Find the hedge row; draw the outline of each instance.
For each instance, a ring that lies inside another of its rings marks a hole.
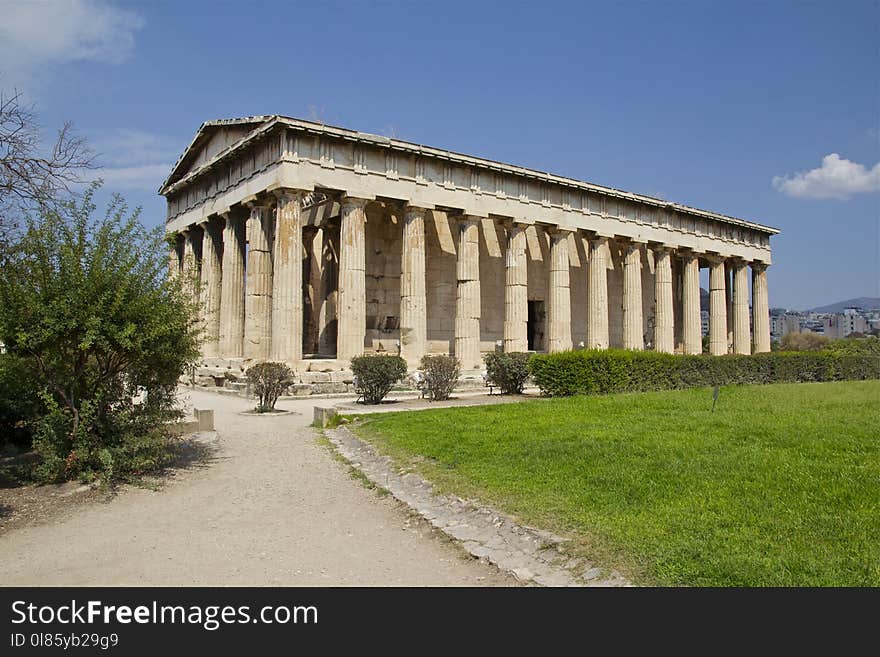
[[[778,352],[749,355],[710,356],[706,355],[676,355],[660,353],[617,350],[580,350],[549,354],[534,354],[529,362],[530,372],[535,382],[544,394],[552,396],[679,389],[702,386],[875,379],[880,378],[880,357],[864,354],[843,354],[827,352]]]

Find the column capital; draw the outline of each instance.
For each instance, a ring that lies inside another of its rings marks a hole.
[[[667,253],[670,253],[675,250],[674,246],[662,243],[649,243],[649,248],[657,254],[660,255]]]
[[[256,195],[251,195],[241,200],[241,205],[248,208],[252,211],[256,209],[269,207],[272,204],[268,197],[263,197]]]
[[[713,253],[707,253],[702,256],[706,261],[713,265],[717,265],[725,263],[728,259],[727,257],[719,254]]]
[[[309,192],[308,190],[304,190],[292,188],[275,188],[269,192],[280,202],[287,202],[299,200],[301,201]]]
[[[452,217],[460,226],[477,225],[481,222],[481,217],[474,216],[472,215],[462,214],[460,215],[456,215]]]
[[[762,261],[753,261],[749,263],[753,271],[760,272],[764,272],[768,269],[769,265]]]
[[[626,254],[629,254],[635,251],[640,251],[640,247],[646,243],[632,240],[628,240],[621,245],[625,248]]]
[[[595,248],[603,245],[608,243],[611,238],[605,235],[595,234],[596,235],[588,236],[587,238],[590,244]]]
[[[366,205],[374,199],[370,199],[366,198],[343,195],[340,200],[340,202],[343,208],[347,207],[361,210],[365,209]]]
[[[575,229],[567,227],[563,227],[554,225],[548,225],[544,226],[546,233],[552,237],[566,238],[575,232]]]
[[[404,219],[405,222],[409,222],[415,219],[424,217],[424,216],[428,209],[420,206],[406,204],[403,209]]]

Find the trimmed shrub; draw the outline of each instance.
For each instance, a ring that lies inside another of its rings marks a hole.
[[[247,380],[251,384],[253,391],[260,399],[255,410],[260,413],[273,411],[278,398],[292,381],[293,373],[287,365],[279,362],[262,362],[249,367],[245,373]]]
[[[377,404],[381,402],[395,384],[405,376],[407,371],[406,361],[399,356],[387,355],[366,355],[353,358],[351,362],[351,368],[354,375],[357,379],[356,389],[363,394],[364,403],[371,404]]]
[[[500,353],[493,352],[484,355],[484,360],[486,364],[488,377],[500,387],[502,394],[521,394],[529,375],[529,369],[528,364],[532,354],[522,352]]]
[[[425,378],[424,382],[430,398],[434,400],[445,400],[449,398],[459,378],[460,372],[460,361],[452,355],[426,355],[421,360],[420,366]]]
[[[734,384],[751,384],[876,379],[880,378],[880,358],[866,354],[841,354],[828,351],[804,352],[776,352],[751,355],[676,355],[646,351],[602,350],[580,350],[548,354],[535,354],[529,362],[530,373],[544,395],[555,396],[651,391]]]

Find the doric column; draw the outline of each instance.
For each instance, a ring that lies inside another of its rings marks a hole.
[[[337,323],[339,230],[326,226],[321,229],[322,237],[322,302],[318,319],[319,332],[318,347],[318,352],[323,355],[335,354],[337,347],[337,340],[338,328]]]
[[[337,359],[347,360],[363,354],[366,329],[365,248],[365,225],[366,221],[365,208],[369,200],[344,196],[342,200],[340,240],[338,299],[338,309]]]
[[[733,271],[732,264],[729,259],[725,261],[725,292],[727,307],[726,317],[727,329],[727,353],[732,353],[734,341],[733,332],[733,290],[732,277]]]
[[[748,296],[748,275],[746,262],[739,260],[735,260],[733,266],[734,277],[733,304],[734,336],[734,352],[738,354],[751,354]]]
[[[644,350],[644,342],[642,286],[642,272],[641,251],[639,243],[631,243],[626,246],[624,263],[623,316],[623,345],[625,349],[636,350]]]
[[[215,222],[208,220],[201,224],[203,232],[201,280],[201,304],[204,315],[205,340],[202,349],[204,357],[216,357],[220,355],[220,318],[221,296],[221,249],[220,236]]]
[[[180,251],[179,236],[175,235],[173,240],[170,245],[169,252],[169,279],[175,278],[180,274],[181,266],[181,256]]]
[[[427,349],[427,315],[425,267],[425,236],[424,221],[425,209],[408,206],[404,211],[401,268],[400,297],[400,330],[401,356],[412,366],[417,366]]]
[[[683,291],[682,296],[683,314],[683,346],[685,354],[702,354],[702,344],[700,306],[699,261],[697,254],[687,252],[682,255],[683,269]]]
[[[455,330],[455,355],[460,360],[462,370],[476,369],[481,365],[480,348],[480,329],[481,307],[479,268],[479,218],[465,216],[459,220],[458,258],[457,263],[457,288]]]
[[[568,244],[571,231],[562,229],[550,230],[550,261],[548,297],[549,301],[548,314],[549,321],[548,332],[548,352],[568,351],[572,349],[571,322],[570,263]]]
[[[302,231],[301,212],[303,192],[285,189],[276,191],[277,203],[274,234],[273,255],[271,334],[271,359],[278,362],[293,363],[302,359],[303,325],[302,275],[303,271],[302,254]]]
[[[271,207],[263,201],[264,204],[252,204],[246,230],[248,249],[246,278],[244,358],[262,361],[270,359],[272,314],[272,261],[270,247],[271,243],[272,219]]]
[[[590,241],[588,282],[589,288],[587,332],[588,346],[593,349],[607,349],[609,344],[608,300],[607,271],[608,237],[599,236]]]
[[[753,317],[754,353],[770,352],[770,345],[769,303],[766,270],[767,264],[755,262],[752,265],[752,297]]]
[[[710,351],[711,355],[724,355],[728,353],[727,327],[727,306],[725,276],[725,260],[720,257],[709,257],[710,269]]]
[[[324,278],[324,228],[315,228],[303,233],[303,239],[308,261],[309,272],[308,299],[304,306],[309,310],[309,323],[303,328],[306,338],[306,348],[309,353],[320,354],[320,342],[322,325],[321,320],[324,304],[325,295]]]
[[[654,347],[656,351],[666,353],[674,353],[674,325],[672,269],[671,264],[672,258],[669,248],[660,246],[655,249],[655,299],[654,322]]]
[[[196,230],[195,226],[191,226],[184,232],[183,253],[181,267],[187,289],[194,303],[198,303],[198,293],[199,289],[198,280],[199,273],[195,250]]]
[[[507,233],[506,266],[505,271],[505,310],[503,330],[504,352],[525,352],[528,348],[527,328],[528,318],[528,301],[526,243],[525,225],[510,222],[506,225]]]
[[[223,215],[224,222],[223,235],[223,250],[220,311],[220,356],[226,358],[241,358],[243,354],[244,316],[244,268],[245,234],[243,222],[228,212]]]

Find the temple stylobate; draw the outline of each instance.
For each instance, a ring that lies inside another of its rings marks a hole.
[[[644,349],[691,354],[701,352],[700,267],[709,268],[709,347],[712,354],[763,352],[770,349],[767,267],[771,264],[770,236],[779,231],[760,224],[659,199],[431,147],[282,116],[263,116],[205,122],[159,191],[168,199],[167,230],[176,237],[170,260],[171,273],[186,273],[201,304],[207,340],[203,348],[206,367],[226,367],[264,360],[284,361],[303,371],[316,359],[337,359],[343,368],[352,356],[374,352],[399,353],[414,367],[425,353],[453,353],[467,370],[481,366],[481,354],[501,346],[508,351],[561,351],[576,347]]]

